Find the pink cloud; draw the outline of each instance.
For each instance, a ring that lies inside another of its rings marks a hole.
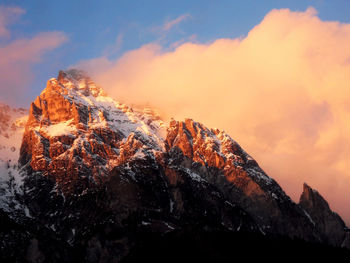
[[[17,20],[21,15],[25,13],[25,10],[19,7],[12,7],[0,6],[0,37],[8,37],[10,36],[10,32],[7,27],[10,24]]]
[[[32,70],[33,66],[41,61],[42,61],[44,54],[56,48],[68,40],[64,33],[60,32],[42,32],[30,38],[13,39],[0,45],[0,88],[1,92],[0,96],[0,100],[9,103],[15,102],[21,94],[27,90],[30,83],[34,77]],[[11,22],[15,21],[19,16],[25,12],[24,10],[17,7],[0,7],[0,37],[9,37],[11,33],[9,29],[6,26]]]

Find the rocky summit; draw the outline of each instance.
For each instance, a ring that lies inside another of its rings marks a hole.
[[[331,210],[320,194],[305,184],[299,203],[293,202],[276,182],[263,171],[255,160],[248,154],[225,132],[207,127],[191,119],[165,121],[152,109],[134,109],[111,98],[85,74],[78,70],[59,71],[58,77],[49,80],[46,87],[30,106],[28,115],[23,109],[12,115],[0,110],[0,118],[4,119],[0,127],[1,143],[10,137],[7,131],[16,131],[16,141],[22,146],[12,146],[11,165],[6,165],[1,169],[0,242],[1,258],[8,261],[27,262],[130,262],[146,248],[151,251],[150,244],[154,244],[164,252],[176,243],[180,248],[184,241],[192,240],[190,245],[203,244],[196,250],[204,250],[203,255],[219,255],[220,262],[225,252],[211,253],[215,245],[211,243],[216,237],[204,238],[208,235],[224,234],[226,238],[217,242],[235,242],[229,238],[239,236],[242,246],[244,238],[252,236],[260,242],[285,239],[333,247],[350,247],[350,237],[344,221]],[[6,141],[6,147],[0,149],[3,162],[8,164],[8,152],[11,142]],[[211,240],[208,244],[202,240]]]

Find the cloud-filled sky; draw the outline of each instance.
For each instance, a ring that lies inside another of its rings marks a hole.
[[[19,102],[24,106],[44,89],[46,80],[57,75],[58,69],[75,65],[85,69],[113,96],[122,101],[139,104],[149,104],[157,108],[166,117],[184,118],[191,117],[209,126],[224,129],[254,157],[268,174],[277,180],[290,196],[297,202],[304,182],[317,189],[329,201],[332,208],[350,222],[350,199],[346,191],[350,184],[350,31],[350,1],[241,1],[209,1],[176,1],[136,1],[106,1],[98,5],[93,1],[59,2],[41,1],[31,4],[20,1],[5,1],[0,10],[0,100]]]

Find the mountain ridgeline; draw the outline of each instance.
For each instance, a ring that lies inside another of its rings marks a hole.
[[[31,262],[137,262],[143,259],[162,259],[168,255],[167,261],[175,262],[193,257],[202,261],[230,261],[232,255],[223,247],[235,243],[236,253],[247,251],[247,245],[253,250],[271,247],[308,249],[308,251],[330,251],[348,255],[350,244],[350,233],[340,216],[333,212],[319,193],[305,184],[299,203],[293,202],[278,184],[263,171],[255,160],[248,154],[225,132],[209,128],[191,119],[166,123],[151,109],[134,109],[111,98],[87,76],[79,70],[59,71],[58,77],[49,80],[46,87],[31,105],[25,126],[20,129],[21,141],[20,150],[13,151],[18,162],[10,166],[4,153],[0,189],[2,194],[0,209],[0,246],[1,256],[4,260]],[[0,136],[12,128],[10,123],[2,128]],[[168,256],[174,248],[178,252],[172,257]],[[1,137],[0,145],[6,140]]]

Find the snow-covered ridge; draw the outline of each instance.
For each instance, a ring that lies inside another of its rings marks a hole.
[[[134,109],[110,97],[88,77],[76,70],[60,71],[58,78],[49,79],[46,87],[32,104],[22,146],[24,150],[19,162],[24,166],[28,163],[36,171],[56,176],[57,180],[64,180],[67,186],[70,182],[74,183],[74,178],[87,178],[91,182],[97,182],[101,179],[100,175],[107,176],[113,168],[133,158],[139,159],[143,156],[153,158],[157,153],[165,151],[166,123],[161,120],[159,116],[150,109]],[[70,174],[72,178],[64,179],[66,174]]]
[[[194,160],[200,162],[204,161],[204,165],[214,166],[228,172],[234,170],[234,174],[245,171],[256,181],[263,182],[263,184],[269,185],[273,184],[273,180],[263,172],[252,157],[240,147],[238,143],[229,136],[225,131],[221,131],[215,128],[213,129],[209,129],[202,124],[191,119],[185,119],[179,126],[174,119],[170,124],[169,131],[171,133],[176,132],[176,129],[180,126],[185,127],[180,129],[185,129],[189,137],[188,144],[190,144],[193,150],[193,156],[191,156]],[[181,137],[178,134],[171,144],[179,144],[182,148],[181,144],[187,144],[184,142],[179,142],[188,136]],[[184,147],[184,151],[186,152],[186,147]]]
[[[149,141],[163,150],[164,145],[163,143],[166,132],[166,124],[156,115],[149,109],[137,110],[117,101],[110,97],[88,77],[81,71],[73,69],[74,70],[61,71],[58,78],[53,78],[49,80],[49,86],[58,86],[62,89],[56,91],[65,99],[79,107],[85,106],[89,111],[89,121],[88,125],[90,129],[105,128],[120,132],[127,138],[132,133],[136,134],[141,137],[146,141]],[[71,120],[58,123],[52,123],[48,126],[35,127],[40,131],[44,131],[48,136],[58,136],[77,132],[77,129]],[[52,90],[45,89],[40,95],[45,96],[47,92],[52,92]]]

